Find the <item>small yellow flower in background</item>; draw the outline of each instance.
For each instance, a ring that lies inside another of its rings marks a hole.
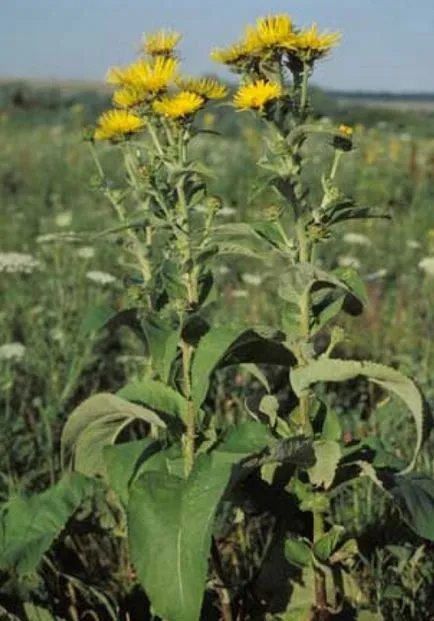
[[[134,90],[148,91],[153,94],[157,94],[165,90],[173,80],[179,64],[176,59],[163,56],[157,56],[152,61],[143,60],[139,60],[123,69],[118,67],[109,70],[107,77],[107,82]]]
[[[331,48],[338,44],[341,37],[340,33],[335,33],[319,32],[317,24],[314,23],[309,29],[301,31],[294,36],[293,41],[293,46],[294,54],[298,56],[303,62],[311,62],[325,56],[330,52]]]
[[[142,103],[147,100],[149,93],[145,90],[124,88],[115,92],[112,99],[113,103],[117,106],[121,108],[130,108],[138,105]]]
[[[215,99],[219,99],[223,98],[227,95],[228,91],[227,87],[216,80],[209,78],[204,78],[200,79],[194,78],[184,78],[182,77],[176,80],[177,85],[182,89],[196,94],[208,100]]]
[[[145,123],[140,117],[126,110],[111,110],[102,114],[98,120],[98,125],[95,131],[94,136],[95,140],[107,140],[129,135],[142,129]]]
[[[258,18],[256,23],[256,27],[247,26],[246,31],[245,42],[247,46],[259,53],[269,49],[291,49],[293,45],[294,35],[292,20],[288,15],[281,14]]]
[[[199,95],[188,91],[182,91],[171,97],[167,96],[153,102],[153,108],[156,113],[174,119],[179,119],[193,114],[203,107],[205,99]]]
[[[344,124],[341,124],[338,129],[339,132],[350,138],[353,136],[353,128]]]
[[[234,106],[240,109],[262,109],[265,104],[282,96],[283,92],[282,88],[278,83],[270,82],[263,80],[258,80],[254,82],[240,87],[234,98]]]
[[[216,118],[215,114],[211,113],[212,112],[208,112],[204,114],[203,120],[203,124],[206,129],[211,129],[215,124]]]
[[[253,48],[244,42],[236,42],[226,49],[217,48],[212,51],[210,55],[211,59],[219,63],[231,66],[236,66],[250,57],[254,50]]]
[[[170,56],[183,36],[178,32],[162,30],[155,33],[146,34],[143,40],[143,49],[146,54],[153,56]]]

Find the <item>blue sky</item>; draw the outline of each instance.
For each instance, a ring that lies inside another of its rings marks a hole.
[[[183,32],[184,38],[181,48],[186,71],[197,73],[215,71],[218,67],[207,58],[211,47],[224,46],[239,37],[245,24],[252,22],[259,16],[277,12],[291,13],[297,25],[304,26],[316,20],[321,27],[343,32],[343,42],[333,55],[318,66],[314,82],[329,88],[400,91],[434,91],[434,0],[145,0],[0,0],[0,77],[104,79],[107,67],[132,61],[143,32],[165,27],[172,27]]]

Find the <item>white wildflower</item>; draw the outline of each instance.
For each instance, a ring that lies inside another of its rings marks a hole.
[[[60,213],[56,216],[55,221],[56,225],[61,228],[70,226],[72,221],[72,212],[70,211],[67,211]]]
[[[434,256],[430,256],[432,257],[424,257],[418,264],[419,268],[421,268],[426,274],[430,276],[434,276]]]
[[[217,268],[216,269],[216,273],[217,273],[222,276],[227,275],[230,271],[230,270],[226,265],[222,265]]]
[[[413,249],[417,249],[421,248],[421,243],[415,240],[411,239],[412,240],[407,240],[406,245],[408,248]]]
[[[95,255],[95,250],[93,247],[89,246],[84,246],[82,247],[77,249],[76,254],[77,257],[88,260],[94,257]]]
[[[13,252],[0,252],[0,272],[11,273],[24,273],[28,274],[40,267],[40,262],[32,256],[30,254]]]
[[[371,246],[372,244],[371,240],[366,235],[352,232],[347,232],[349,233],[344,234],[342,238],[344,242],[355,245],[366,246]]]
[[[224,217],[229,217],[235,214],[236,213],[236,209],[233,208],[228,206],[225,206],[218,211],[218,214]]]
[[[96,283],[104,285],[113,283],[117,279],[112,275],[103,271],[99,271],[95,270],[96,271],[88,271],[85,276],[90,280]]]
[[[376,280],[383,278],[388,274],[388,270],[384,268],[381,268],[381,269],[366,275],[364,279],[368,282]]]
[[[199,213],[208,213],[209,211],[209,210],[205,205],[201,204],[198,204],[194,206],[194,210]]]
[[[243,298],[248,297],[248,292],[245,290],[239,289],[237,289],[232,291],[232,297],[239,298]]]
[[[53,328],[50,332],[51,339],[59,343],[63,343],[64,339],[65,339],[65,335],[64,331],[60,328]]]
[[[24,345],[18,342],[13,342],[11,343],[7,343],[0,346],[0,360],[7,361],[13,361],[13,360],[17,361],[22,359],[24,355],[26,349]]]
[[[347,255],[343,255],[338,257],[338,265],[342,267],[352,267],[358,270],[361,266],[361,262],[357,258]]]
[[[245,273],[241,277],[244,283],[253,286],[257,286],[261,285],[262,281],[262,277],[260,275],[256,274]]]
[[[61,242],[74,242],[80,239],[79,235],[73,231],[68,231],[64,232],[50,233],[36,237],[36,242],[39,244]]]

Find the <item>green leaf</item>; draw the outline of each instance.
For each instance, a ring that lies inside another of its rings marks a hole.
[[[416,443],[413,457],[409,465],[401,474],[408,473],[413,469],[422,445],[432,427],[432,421],[428,406],[421,392],[414,382],[396,370],[377,363],[363,361],[328,359],[318,359],[303,367],[299,367],[290,371],[291,382],[293,389],[298,396],[312,385],[318,382],[338,382],[350,380],[358,376],[365,376],[371,381],[401,398],[410,410],[416,426]]]
[[[276,331],[259,327],[253,329],[242,326],[221,326],[213,328],[200,340],[194,356],[192,368],[192,386],[193,398],[196,408],[200,406],[204,400],[208,391],[211,375],[217,369],[237,364],[252,363],[257,364],[264,363],[288,366],[294,365],[296,361],[294,354],[278,341]]]
[[[367,290],[364,282],[357,271],[353,268],[349,267],[345,268],[341,267],[334,270],[334,272],[342,282],[344,282],[353,294],[361,301],[363,305],[367,305],[369,302],[369,298]]]
[[[268,436],[258,423],[248,423],[232,431],[218,449],[209,454],[199,454],[188,480],[163,472],[145,472],[132,484],[128,512],[129,546],[132,559],[140,581],[151,601],[155,613],[168,621],[199,621],[206,580],[213,522],[217,507],[230,479],[233,465],[253,452],[265,449],[264,441]]]
[[[241,365],[241,367],[250,373],[254,378],[258,380],[268,393],[272,392],[271,391],[270,385],[267,377],[256,364],[252,363],[246,363]]]
[[[61,440],[61,460],[63,467],[67,465],[71,466],[77,471],[90,476],[98,474],[106,475],[103,453],[104,447],[115,443],[117,437],[122,430],[136,420],[141,420],[160,428],[165,428],[166,426],[162,419],[153,411],[127,401],[109,393],[100,393],[87,399],[76,408],[69,417],[63,429]]]
[[[384,621],[384,617],[381,612],[375,612],[367,610],[362,610],[357,613],[356,621]]]
[[[342,434],[342,430],[338,415],[336,411],[332,408],[328,408],[322,429],[321,435],[322,439],[336,442],[340,441]]]
[[[142,321],[142,325],[147,341],[151,357],[154,370],[158,373],[162,381],[167,383],[169,379],[172,364],[176,357],[181,331],[181,326],[176,327],[170,319],[164,319],[156,313],[149,313]]]
[[[312,551],[310,545],[302,539],[290,536],[285,539],[284,550],[286,560],[291,564],[301,569],[311,563],[312,559]]]
[[[36,570],[43,556],[63,530],[67,522],[85,500],[93,494],[95,487],[95,482],[77,473],[69,473],[58,483],[42,493],[26,498],[15,497],[2,506],[0,517],[0,568],[7,569],[14,569],[20,574],[31,573]]]
[[[104,460],[108,478],[110,484],[119,497],[122,503],[126,506],[128,502],[129,492],[129,487],[138,466],[138,462],[145,459],[146,454],[153,454],[154,447],[157,443],[148,438],[139,440],[105,447],[103,453]]]
[[[322,563],[327,562],[340,544],[345,531],[344,527],[335,524],[328,532],[316,541],[313,547],[313,551],[318,561]]]
[[[177,418],[186,423],[187,415],[187,401],[182,395],[162,382],[150,379],[145,379],[128,384],[118,391],[117,395],[123,399],[134,402],[141,403],[162,416],[165,414],[171,417]]]
[[[211,375],[230,347],[245,330],[245,326],[230,327],[222,326],[220,327],[212,328],[200,341],[193,359],[192,372],[192,386],[193,400],[196,407],[200,407],[207,394]]]
[[[24,602],[23,606],[27,621],[62,621],[61,617],[53,616],[48,609],[36,605],[30,602]],[[1,615],[0,619],[2,619]]]
[[[406,476],[397,476],[393,477],[393,484],[390,491],[395,501],[399,507],[403,518],[410,528],[419,536],[434,542],[434,479],[424,474],[413,474]]]
[[[126,326],[131,329],[134,334],[143,342],[145,341],[145,336],[137,316],[137,308],[130,308],[119,311],[109,305],[90,306],[86,311],[80,326],[78,334],[79,338],[84,338],[95,334],[104,328],[113,330],[121,326]]]
[[[327,440],[320,440],[313,443],[316,461],[315,465],[308,470],[310,481],[316,487],[322,487],[327,490],[332,485],[338,464],[341,457],[341,450],[338,442]]]
[[[87,309],[83,317],[79,330],[79,336],[84,337],[96,332],[105,327],[109,320],[114,317],[117,313],[116,309],[108,305],[101,305],[97,306],[92,306]]]

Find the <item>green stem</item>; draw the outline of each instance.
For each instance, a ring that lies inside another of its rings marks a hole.
[[[329,614],[327,608],[327,597],[326,580],[324,572],[317,566],[315,569],[315,595],[317,612],[320,620],[328,618]],[[325,523],[323,511],[313,511],[313,542],[316,543],[325,533]]]
[[[195,422],[195,412],[192,397],[191,374],[191,364],[193,351],[193,347],[184,341],[181,342],[182,356],[183,386],[184,397],[187,399],[187,419],[186,424],[187,428],[184,440],[184,465],[186,477],[191,471],[194,463],[195,453],[195,437],[196,433]]]
[[[300,116],[304,121],[307,106],[308,94],[308,81],[310,72],[308,63],[303,63],[303,68],[301,86],[300,109]]]

